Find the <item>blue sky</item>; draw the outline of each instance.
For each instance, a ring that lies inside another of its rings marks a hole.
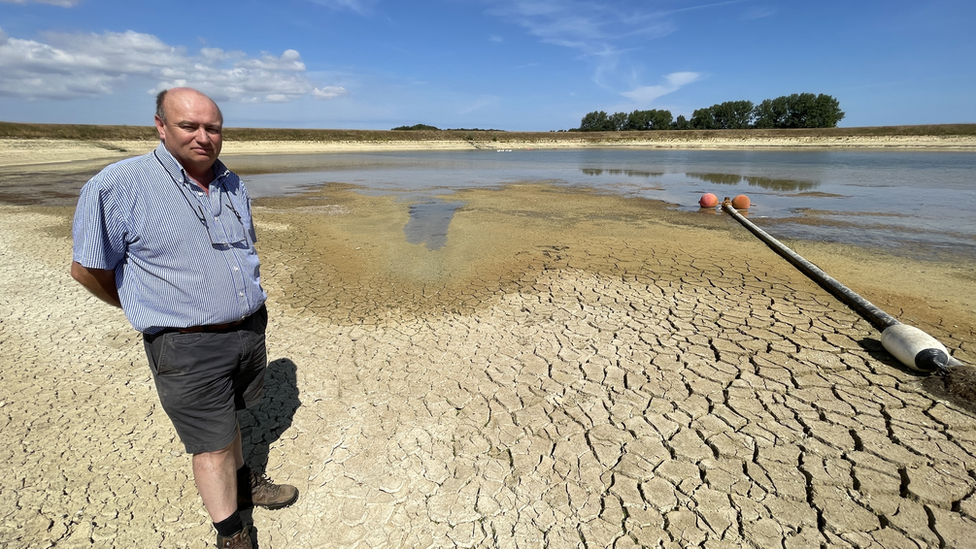
[[[150,125],[155,91],[176,85],[194,86],[216,97],[224,112],[226,126],[379,129],[423,123],[445,128],[494,128],[516,131],[546,131],[576,127],[586,112],[666,109],[689,118],[695,109],[731,100],[761,100],[794,93],[824,93],[836,97],[847,114],[841,126],[861,126],[976,122],[976,2],[959,0],[912,1],[628,0],[602,2],[578,0],[229,0],[148,2],[129,0],[0,0],[0,121]]]

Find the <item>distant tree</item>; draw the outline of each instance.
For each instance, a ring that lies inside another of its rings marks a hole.
[[[730,101],[694,111],[690,126],[696,129],[742,129],[749,128],[752,123],[754,108],[751,101]]]
[[[765,100],[756,105],[746,100],[726,102],[695,110],[689,120],[682,115],[675,120],[669,110],[636,110],[628,114],[618,112],[610,115],[603,111],[594,111],[584,116],[579,128],[571,131],[641,131],[669,129],[734,129],[757,128],[816,128],[835,127],[846,115],[840,108],[838,100],[829,95],[821,94],[802,93]]]
[[[824,128],[835,127],[845,117],[845,113],[840,109],[839,102],[836,98],[825,94],[819,94],[814,101],[812,109],[809,115],[808,122],[812,124],[810,127]]]
[[[754,127],[766,129],[771,128],[781,128],[786,127],[789,109],[788,108],[787,97],[783,96],[773,99],[766,99],[754,107]]]
[[[836,127],[837,123],[844,118],[845,114],[839,107],[839,101],[831,96],[823,94],[802,93],[765,100],[754,108],[754,128],[817,128]]]
[[[670,128],[673,120],[673,114],[668,110],[652,110],[652,130],[665,130]]]
[[[627,123],[628,115],[622,112],[618,112],[610,115],[609,120],[610,124],[609,125],[611,131],[620,131],[624,130]]]
[[[671,125],[673,116],[669,110],[636,110],[627,115],[627,120],[623,129],[631,131],[644,131],[668,129]]]
[[[704,108],[700,109],[697,109],[693,112],[690,124],[695,129],[717,129],[717,125],[711,108]]]
[[[594,111],[583,116],[580,124],[579,131],[609,131],[611,129],[611,123],[607,114],[605,111]]]
[[[804,128],[811,127],[808,120],[813,108],[816,98],[812,93],[803,93],[799,94],[793,94],[787,97],[788,114],[785,127],[790,128]]]
[[[624,129],[628,131],[646,131],[652,129],[652,111],[644,110],[635,110],[628,115]]]
[[[744,129],[749,128],[752,124],[754,107],[752,101],[730,101],[715,105],[710,108],[717,129]]]
[[[417,124],[412,126],[403,126],[392,128],[392,130],[405,130],[409,131],[424,130],[439,130],[439,128],[430,125],[422,124]]]

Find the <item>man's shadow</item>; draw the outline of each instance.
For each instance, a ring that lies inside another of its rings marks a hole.
[[[239,414],[239,421],[241,429],[243,452],[246,464],[254,471],[261,473],[266,472],[270,448],[291,425],[295,414],[301,404],[297,382],[297,365],[288,358],[280,358],[269,363],[265,375],[264,397],[259,404]]]
[[[294,415],[301,404],[297,383],[297,365],[288,358],[281,358],[268,363],[265,375],[264,397],[259,404],[239,413],[239,422],[242,438],[242,447],[245,463],[253,470],[259,473],[266,471],[271,446],[291,426]],[[253,547],[257,548],[258,530],[253,524],[252,508],[241,509],[243,519],[248,524]]]

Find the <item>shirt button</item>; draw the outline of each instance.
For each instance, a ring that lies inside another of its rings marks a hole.
[[[233,266],[233,270],[235,271],[239,271],[239,268],[235,266],[234,268]]]
[[[242,297],[244,296],[244,293],[243,292],[239,292],[239,296]]]

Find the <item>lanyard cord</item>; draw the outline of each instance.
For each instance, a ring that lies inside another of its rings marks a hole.
[[[202,210],[202,208],[198,203],[195,209],[186,194],[186,192],[183,187],[175,178],[169,170],[165,166],[155,151],[153,151],[154,156],[164,170],[170,177],[171,179],[178,188],[180,194],[184,199],[190,209],[201,223],[209,232],[209,228],[206,219],[205,215]]]
[[[157,153],[153,151],[154,156],[159,163],[180,191],[180,193],[194,214],[203,225],[209,229],[206,219],[201,207],[198,203],[195,210],[194,207],[187,196],[184,187],[175,178],[162,162]],[[243,225],[243,221],[242,217],[232,203],[232,202],[228,196],[227,206],[237,218],[239,222]],[[222,198],[221,200],[221,206],[223,205]]]

